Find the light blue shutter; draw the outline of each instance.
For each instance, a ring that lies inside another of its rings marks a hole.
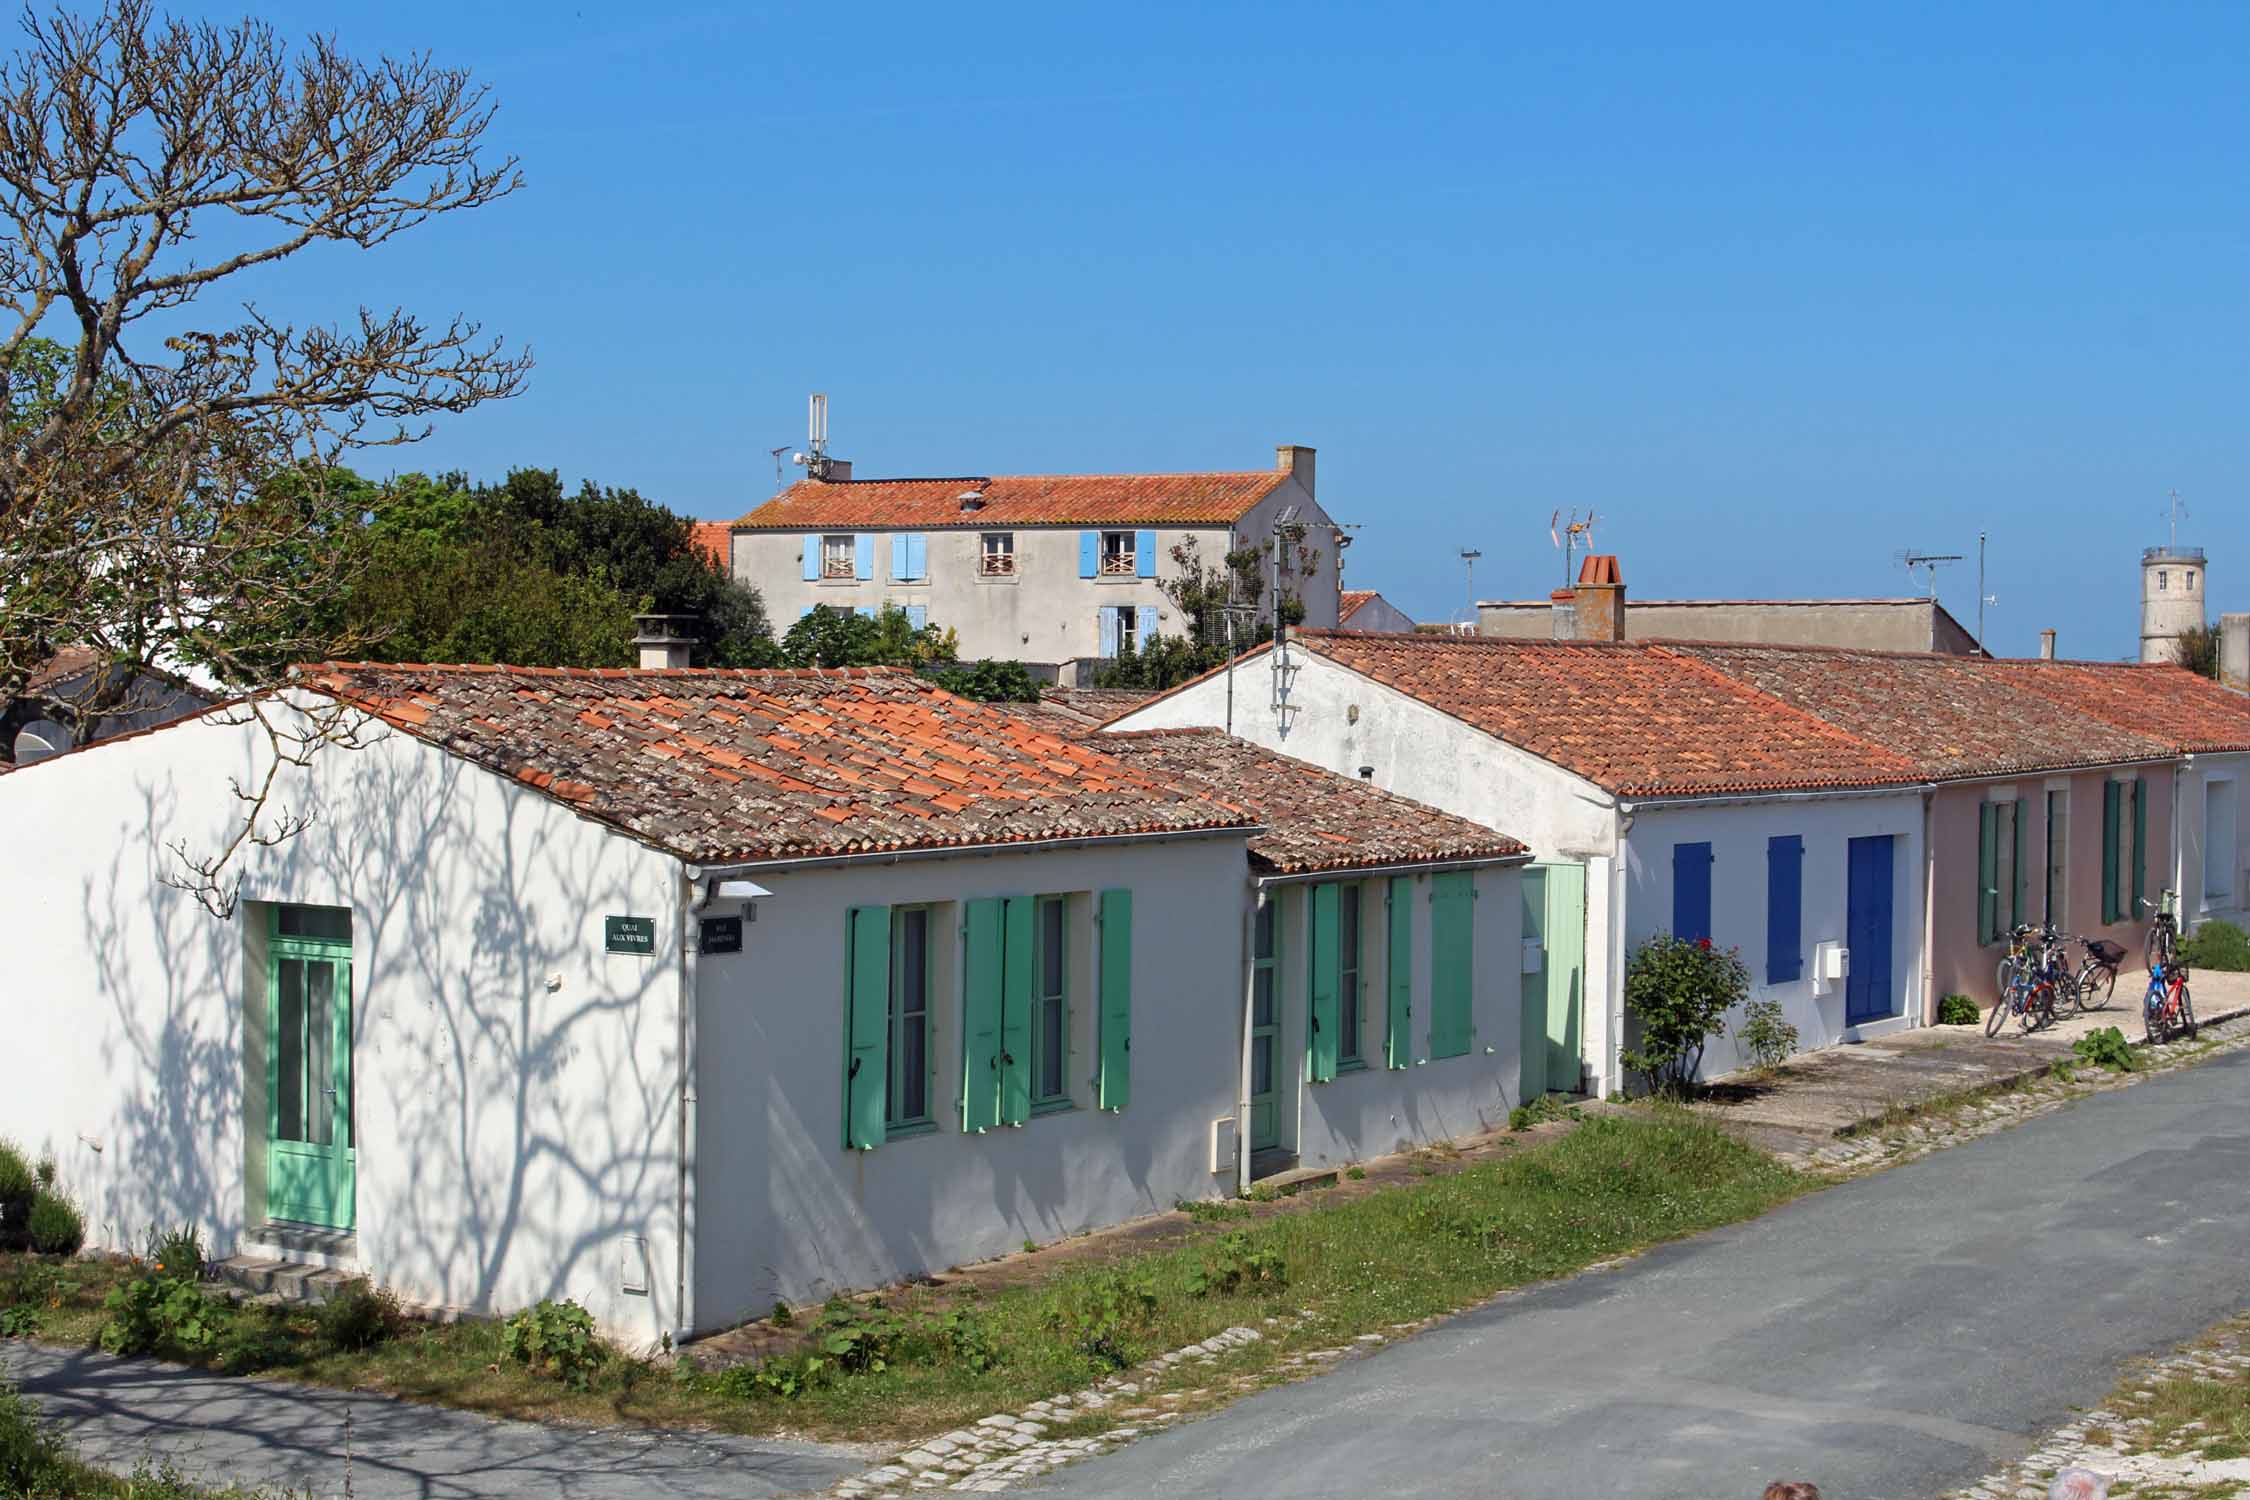
[[[1002,1124],[1021,1125],[1030,1117],[1032,1062],[1032,995],[1034,976],[1034,900],[1030,896],[1005,897],[1000,1034],[999,1117]]]
[[[1451,872],[1433,877],[1431,893],[1431,933],[1432,955],[1430,1054],[1433,1058],[1465,1055],[1470,1051],[1473,1035],[1473,877],[1467,872]]]
[[[1156,532],[1152,530],[1142,530],[1135,533],[1136,572],[1139,578],[1154,578],[1156,574]]]
[[[900,533],[893,536],[891,550],[891,578],[897,582],[919,581],[926,578],[926,536],[920,533]]]
[[[809,604],[801,609],[799,619],[802,619],[812,614],[818,606]]]
[[[1117,657],[1119,650],[1119,624],[1116,608],[1105,606],[1098,611],[1099,623],[1099,656],[1106,658]]]
[[[857,616],[871,620],[875,618],[877,612],[875,606],[862,605],[855,607],[854,612]]]
[[[854,577],[862,581],[873,577],[873,558],[875,538],[873,534],[859,533],[854,536]]]
[[[929,576],[926,555],[926,535],[916,532],[912,537],[912,577],[917,580],[926,580]]]
[[[911,627],[918,631],[924,629],[927,623],[927,606],[919,604],[906,605],[906,611]]]
[[[803,538],[802,564],[804,581],[818,581],[821,576],[822,537],[817,534],[808,534]]]
[[[1097,577],[1100,537],[1097,531],[1081,531],[1078,576],[1089,579]]]
[[[1153,606],[1139,606],[1137,617],[1137,640],[1139,649],[1146,650],[1150,642],[1154,640],[1158,627],[1158,609]]]
[[[849,1149],[875,1149],[885,1141],[889,1056],[890,908],[877,906],[853,908],[848,915],[846,1001],[845,1145]]]
[[[1122,1110],[1130,1100],[1130,1057],[1133,907],[1131,890],[1115,889],[1100,892],[1098,909],[1100,928],[1097,1107],[1104,1110]]]
[[[1310,918],[1308,1018],[1308,1072],[1311,1083],[1330,1082],[1336,1077],[1340,1050],[1340,885],[1329,881],[1312,887],[1309,894]]]

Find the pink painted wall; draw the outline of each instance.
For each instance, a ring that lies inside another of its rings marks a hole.
[[[2065,835],[2066,897],[2055,923],[2068,934],[2111,938],[2128,948],[2128,967],[2138,967],[2147,924],[2139,919],[2102,924],[2103,834],[2103,786],[2110,776],[2108,771],[2084,771],[2061,777],[2026,777],[2014,783],[1944,787],[1933,795],[1930,838],[1932,859],[1931,1004],[1949,992],[1965,993],[1985,1005],[1994,1000],[1994,974],[2005,945],[1980,945],[1977,940],[1979,805],[2013,788],[2024,820],[2025,920],[2043,918],[2048,834],[2045,797],[2050,785],[2064,785],[2069,798]],[[2154,902],[2172,870],[2172,766],[2143,767],[2148,802],[2143,895]],[[2129,849],[2131,821],[2128,807],[2121,831]],[[2130,904],[2129,887],[2120,898]]]

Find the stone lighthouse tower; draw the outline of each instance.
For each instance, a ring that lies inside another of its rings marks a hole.
[[[2144,549],[2141,567],[2142,585],[2140,660],[2144,663],[2180,661],[2182,654],[2180,638],[2186,631],[2205,626],[2205,556],[2203,548],[2175,544]]]

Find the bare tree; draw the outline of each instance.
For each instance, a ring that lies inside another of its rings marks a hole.
[[[530,362],[460,316],[438,325],[399,308],[306,327],[275,320],[241,297],[262,269],[321,244],[371,249],[442,214],[485,206],[520,186],[516,160],[484,158],[493,108],[481,86],[423,56],[360,62],[320,37],[294,48],[256,20],[221,26],[168,19],[143,0],[108,0],[93,16],[25,12],[23,47],[0,68],[0,458],[0,703],[20,692],[30,670],[62,646],[92,647],[116,670],[93,673],[75,710],[81,721],[126,708],[133,673],[148,668],[206,672],[252,698],[284,681],[290,663],[343,653],[352,643],[324,633],[322,605],[347,583],[370,494],[337,474],[347,451],[420,439],[432,418],[517,392]],[[221,861],[188,861],[189,878],[226,906]],[[249,843],[274,835],[258,826],[272,787],[245,790]],[[306,746],[269,723],[276,762],[300,760]],[[228,300],[216,321],[199,315],[212,288]]]

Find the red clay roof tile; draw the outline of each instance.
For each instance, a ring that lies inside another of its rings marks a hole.
[[[804,479],[733,523],[742,529],[807,530],[822,528],[981,528],[1042,525],[1228,525],[1240,519],[1290,476],[1283,470],[1189,474],[1008,476],[847,480],[839,482]],[[965,512],[961,496],[972,490],[982,496],[982,506]]]

